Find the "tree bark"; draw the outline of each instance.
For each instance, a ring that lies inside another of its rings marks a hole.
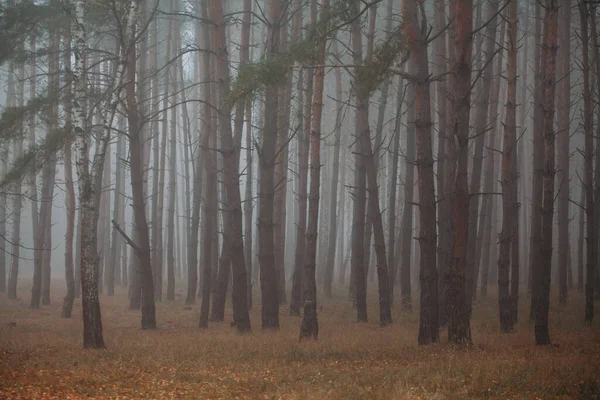
[[[310,186],[308,220],[306,236],[306,256],[303,280],[304,288],[304,312],[300,330],[300,340],[307,339],[317,340],[318,336],[317,300],[316,283],[315,279],[319,204],[321,159],[320,157],[321,124],[323,105],[323,98],[325,71],[323,66],[315,68],[314,93],[312,104],[312,113],[310,139]],[[317,65],[323,65],[325,61],[326,38],[321,38],[317,44],[317,56],[316,61]],[[321,13],[326,16],[329,11],[329,0],[324,0]],[[315,26],[317,21],[313,18],[310,22]]]
[[[403,12],[406,17],[404,29],[411,52],[410,59],[413,68],[416,72],[415,91],[415,118],[417,155],[416,160],[418,175],[420,229],[419,233],[420,255],[420,316],[418,342],[421,346],[439,341],[438,324],[438,280],[436,264],[437,241],[436,222],[436,212],[431,135],[432,124],[431,120],[429,74],[429,67],[426,39],[420,29],[417,14],[418,7],[416,0],[403,0]],[[421,15],[423,22],[426,16]]]
[[[502,157],[502,178],[501,182],[503,194],[502,200],[503,210],[502,230],[499,239],[498,278],[500,328],[503,333],[509,333],[513,331],[513,322],[511,298],[509,291],[509,268],[511,264],[510,255],[512,243],[513,249],[519,245],[512,242],[515,231],[519,228],[516,224],[518,204],[516,186],[517,181],[516,160],[516,108],[517,76],[517,2],[511,2],[508,7],[508,41],[507,74],[508,78],[506,109],[504,128],[504,135]],[[512,279],[518,281],[518,270],[516,276],[513,270]]]
[[[448,273],[446,294],[448,326],[448,338],[450,342],[462,345],[468,345],[472,343],[470,324],[470,301],[465,297],[470,293],[466,291],[467,253],[469,226],[469,205],[470,199],[468,183],[469,127],[472,48],[472,20],[473,4],[472,0],[455,0],[456,27],[455,52],[452,68],[455,81],[452,95],[452,111],[455,117],[451,133],[453,139],[449,141],[450,167],[451,172],[448,181],[452,183],[454,189],[452,197],[452,219],[453,223],[452,240],[452,253]],[[421,213],[425,212],[421,205]]]
[[[591,323],[593,319],[593,292],[594,270],[596,258],[597,228],[595,210],[595,202],[593,186],[593,159],[594,155],[593,140],[593,121],[592,100],[590,80],[589,41],[588,23],[589,15],[588,7],[585,3],[579,2],[582,46],[583,92],[584,104],[584,178],[586,198],[585,210],[586,214],[586,269],[585,292],[585,323]],[[536,344],[548,344],[546,343],[538,343],[538,312],[549,312],[546,310],[540,310],[539,304],[536,310]],[[542,336],[542,340],[548,336],[547,331],[547,315],[544,322],[542,313],[542,323],[545,323],[546,330],[541,332],[546,333],[546,337]]]
[[[366,153],[364,136],[369,135],[368,105],[369,99],[365,97],[364,88],[357,86],[355,98],[356,116],[355,145],[354,194],[354,199],[352,223],[352,274],[354,278],[350,284],[354,294],[358,322],[367,322],[366,289],[366,270],[365,265],[368,261],[365,254],[366,208],[366,168]],[[355,66],[355,73],[357,76],[363,63],[362,50],[362,35],[360,17],[352,23],[351,30],[353,58]],[[353,14],[358,13],[359,3],[355,0],[351,4]]]
[[[483,68],[481,79],[481,88],[477,100],[477,106],[475,111],[474,132],[477,136],[474,140],[474,152],[470,185],[470,193],[481,193],[481,179],[484,153],[485,133],[487,127],[489,104],[493,72],[493,59],[495,55],[497,24],[497,16],[500,0],[493,0],[488,2],[488,17],[489,21],[485,30],[485,44],[483,60]],[[475,264],[477,229],[479,214],[480,196],[472,196],[469,203],[469,212],[467,252],[467,268],[465,274],[465,296],[467,303],[471,306],[476,290],[476,281]]]
[[[538,286],[535,310],[535,336],[537,345],[543,345],[550,344],[550,338],[548,328],[548,321],[552,252],[552,238],[554,206],[555,150],[554,114],[556,61],[557,43],[557,28],[558,0],[546,0],[545,6],[546,10],[544,40],[542,51],[542,98],[543,119],[544,151],[543,195],[540,245],[540,256],[537,275],[534,284]],[[587,172],[590,176],[590,189],[591,187],[591,172]]]
[[[247,288],[245,262],[243,248],[242,214],[238,175],[238,163],[236,159],[236,151],[231,130],[231,108],[228,102],[230,87],[230,79],[227,47],[226,42],[222,0],[209,0],[211,18],[215,24],[214,45],[216,52],[216,77],[218,82],[220,105],[218,112],[219,128],[221,132],[225,187],[227,194],[226,208],[231,215],[231,239],[230,243],[232,259],[233,286],[232,284],[233,321],[239,333],[249,332],[251,328],[247,304]]]

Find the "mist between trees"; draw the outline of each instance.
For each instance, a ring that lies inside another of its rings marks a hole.
[[[532,321],[536,345],[550,345],[549,310],[554,285],[562,307],[574,296],[585,296],[581,318],[591,325],[600,290],[598,221],[600,217],[600,69],[597,3],[550,0],[348,1],[264,0],[171,0],[25,1],[13,0],[0,2],[1,117],[0,122],[0,288],[10,299],[27,298],[33,310],[50,304],[52,281],[64,276],[67,285],[61,317],[71,318],[74,300],[82,298],[84,348],[102,348],[116,338],[103,336],[101,299],[127,290],[128,308],[141,311],[141,328],[156,329],[169,317],[156,311],[156,303],[179,301],[184,307],[199,304],[199,328],[224,321],[227,298],[231,296],[232,328],[241,333],[280,329],[280,314],[301,316],[299,340],[317,340],[328,319],[318,317],[323,306],[344,299],[360,323],[376,319],[383,328],[393,324],[393,309],[418,314],[419,327],[415,342],[425,346],[442,340],[466,347],[478,341],[471,329],[471,314],[497,284],[498,298],[494,313],[502,333],[512,334],[519,319]],[[367,292],[375,290],[378,315],[367,315]],[[260,320],[250,318],[252,307],[260,307]],[[525,297],[530,307],[518,309]],[[31,294],[21,288],[32,282]]]

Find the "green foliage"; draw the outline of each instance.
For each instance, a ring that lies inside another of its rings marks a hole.
[[[401,31],[401,28],[397,28],[390,36],[387,40],[380,44],[374,51],[372,58],[368,60],[361,66],[357,68],[357,72],[355,79],[359,96],[367,98],[390,74],[390,70],[403,61],[400,56],[407,54],[407,48],[404,36]]]

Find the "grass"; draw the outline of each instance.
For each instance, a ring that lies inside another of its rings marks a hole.
[[[298,343],[300,318],[287,316],[287,307],[281,307],[280,332],[262,332],[260,328],[260,305],[252,310],[253,335],[239,336],[230,326],[231,310],[227,308],[225,323],[211,323],[208,330],[198,330],[199,303],[186,311],[183,306],[184,290],[179,287],[176,301],[157,304],[158,331],[141,331],[139,312],[128,311],[126,289],[120,289],[115,297],[101,299],[106,350],[82,350],[81,302],[76,302],[73,319],[60,319],[63,285],[56,282],[51,305],[38,310],[28,310],[27,282],[22,281],[19,301],[8,301],[4,293],[0,294],[0,398],[25,399],[133,398],[138,399],[186,398],[335,399],[456,399],[477,398],[526,399],[571,398],[592,399],[600,397],[600,324],[596,321],[591,328],[583,324],[583,297],[573,292],[566,308],[553,303],[550,317],[553,346],[539,347],[534,346],[533,328],[528,321],[528,299],[524,295],[521,304],[521,317],[515,333],[508,335],[499,334],[496,297],[476,303],[472,324],[474,345],[466,350],[447,345],[443,329],[441,343],[423,347],[417,346],[418,312],[406,313],[394,308],[394,324],[386,329],[378,326],[375,296],[369,299],[371,323],[355,324],[355,313],[347,302],[342,288],[338,288],[338,300],[324,303],[319,315],[320,331],[318,343]]]

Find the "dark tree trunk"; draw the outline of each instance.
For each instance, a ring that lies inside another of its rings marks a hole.
[[[586,269],[585,292],[585,323],[591,323],[593,319],[593,294],[594,272],[596,257],[596,243],[597,231],[596,226],[595,203],[593,185],[593,159],[594,155],[593,140],[593,116],[590,77],[589,44],[588,22],[589,16],[588,6],[581,1],[579,5],[580,17],[582,45],[583,92],[584,102],[584,136],[585,140],[584,157],[584,178],[586,198],[585,208],[586,212]],[[539,306],[536,310],[536,344],[547,344],[546,342],[538,343],[538,317],[537,313],[545,311],[546,315],[546,320],[541,322],[545,324],[545,331],[546,337],[542,336],[541,340],[546,339],[547,335],[547,314],[548,310],[538,310]]]
[[[319,331],[317,313],[316,269],[316,259],[319,204],[321,159],[320,155],[321,127],[325,70],[324,66],[320,66],[315,69],[314,94],[312,105],[312,113],[310,141],[310,174],[311,182],[310,186],[308,219],[306,237],[306,246],[307,250],[303,280],[304,288],[304,311],[300,331],[300,340],[312,339],[317,340]],[[325,60],[326,38],[322,38],[318,41],[316,64],[323,65]],[[329,10],[329,0],[324,0],[323,4],[322,13],[326,15]],[[316,19],[312,19],[310,23],[317,24]]]
[[[488,15],[489,21],[485,31],[485,44],[483,60],[484,68],[482,72],[480,91],[477,100],[477,106],[475,112],[474,128],[476,137],[474,141],[474,152],[470,186],[470,193],[479,193],[481,188],[481,181],[484,151],[485,137],[484,133],[487,127],[490,94],[492,85],[493,67],[493,58],[495,54],[497,25],[497,16],[500,0],[493,0],[488,2]],[[476,281],[475,264],[477,231],[479,212],[480,196],[472,196],[469,203],[469,218],[467,250],[467,268],[465,272],[465,299],[470,306],[476,291]]]
[[[411,63],[416,74],[415,91],[415,111],[416,145],[417,149],[416,158],[418,177],[420,219],[419,223],[420,265],[420,317],[418,343],[423,345],[439,341],[438,324],[438,280],[436,264],[437,242],[435,193],[433,171],[433,161],[431,137],[432,124],[431,120],[429,74],[429,67],[426,39],[421,32],[417,15],[418,6],[416,0],[403,0],[403,12],[406,17],[404,30],[408,40],[408,45],[411,51]],[[423,22],[427,17],[421,15]]]
[[[546,8],[544,40],[542,51],[542,97],[541,95],[543,114],[544,156],[543,195],[540,244],[540,257],[534,284],[538,287],[535,308],[535,336],[537,345],[543,345],[550,344],[550,338],[548,328],[548,322],[552,253],[552,238],[554,206],[555,150],[554,113],[557,40],[557,28],[558,0],[546,0]],[[591,186],[591,172],[590,174],[590,188]]]
[[[469,229],[469,205],[470,199],[468,183],[469,129],[472,46],[472,17],[473,5],[472,0],[456,0],[455,8],[457,17],[456,26],[455,52],[452,68],[454,75],[454,92],[450,94],[453,105],[452,111],[455,119],[451,132],[454,140],[450,140],[450,155],[451,153],[449,182],[453,182],[452,209],[453,230],[452,235],[452,253],[449,268],[446,294],[448,326],[448,338],[450,342],[458,344],[471,344],[470,315],[470,302],[466,297],[470,292],[466,291],[467,252]]]
[[[214,47],[217,53],[216,62],[216,71],[219,90],[220,105],[218,112],[219,128],[221,132],[225,187],[227,195],[226,208],[231,215],[230,222],[231,239],[230,244],[232,257],[231,261],[233,280],[232,289],[233,321],[239,333],[249,332],[251,328],[247,303],[247,286],[243,239],[241,199],[239,189],[237,153],[235,147],[230,124],[231,116],[231,109],[228,103],[230,87],[230,79],[227,46],[226,42],[222,0],[209,0],[211,19],[215,22],[214,35]]]
[[[560,94],[557,98],[557,143],[558,147],[557,158],[558,211],[558,254],[559,276],[559,304],[566,304],[568,293],[567,271],[569,256],[569,205],[570,185],[569,181],[570,171],[569,159],[570,155],[570,128],[570,92],[571,88],[570,75],[570,33],[571,28],[569,7],[562,5],[559,9],[559,28],[560,44],[557,64],[558,80],[558,90]]]
[[[509,5],[508,14],[508,21],[509,25],[508,34],[508,57],[507,72],[508,80],[506,110],[504,126],[504,135],[502,157],[502,177],[501,181],[503,194],[502,200],[503,210],[502,230],[499,238],[498,279],[500,327],[503,333],[513,332],[513,321],[511,299],[509,292],[509,268],[511,264],[511,242],[513,252],[519,245],[513,242],[513,236],[518,228],[517,221],[517,210],[518,206],[516,192],[517,175],[516,166],[516,108],[517,76],[517,4],[513,2]],[[516,275],[513,270],[512,279],[518,281],[518,269]]]
[[[401,225],[400,248],[400,281],[401,303],[402,310],[412,311],[411,280],[411,263],[413,234],[413,216],[415,161],[415,84],[410,82],[407,89],[406,143],[404,190],[404,205]],[[410,66],[409,71],[415,71],[414,67]]]
[[[366,291],[366,274],[365,265],[367,261],[365,253],[365,233],[366,223],[365,219],[366,205],[366,162],[363,136],[369,135],[368,105],[368,98],[364,99],[364,94],[360,95],[361,90],[357,87],[355,99],[356,114],[355,155],[354,184],[354,196],[352,236],[352,274],[354,278],[350,284],[354,294],[358,322],[367,322]],[[352,29],[353,58],[357,74],[362,62],[362,36],[360,18],[352,24]],[[353,13],[358,13],[358,3],[354,0],[351,4]]]

